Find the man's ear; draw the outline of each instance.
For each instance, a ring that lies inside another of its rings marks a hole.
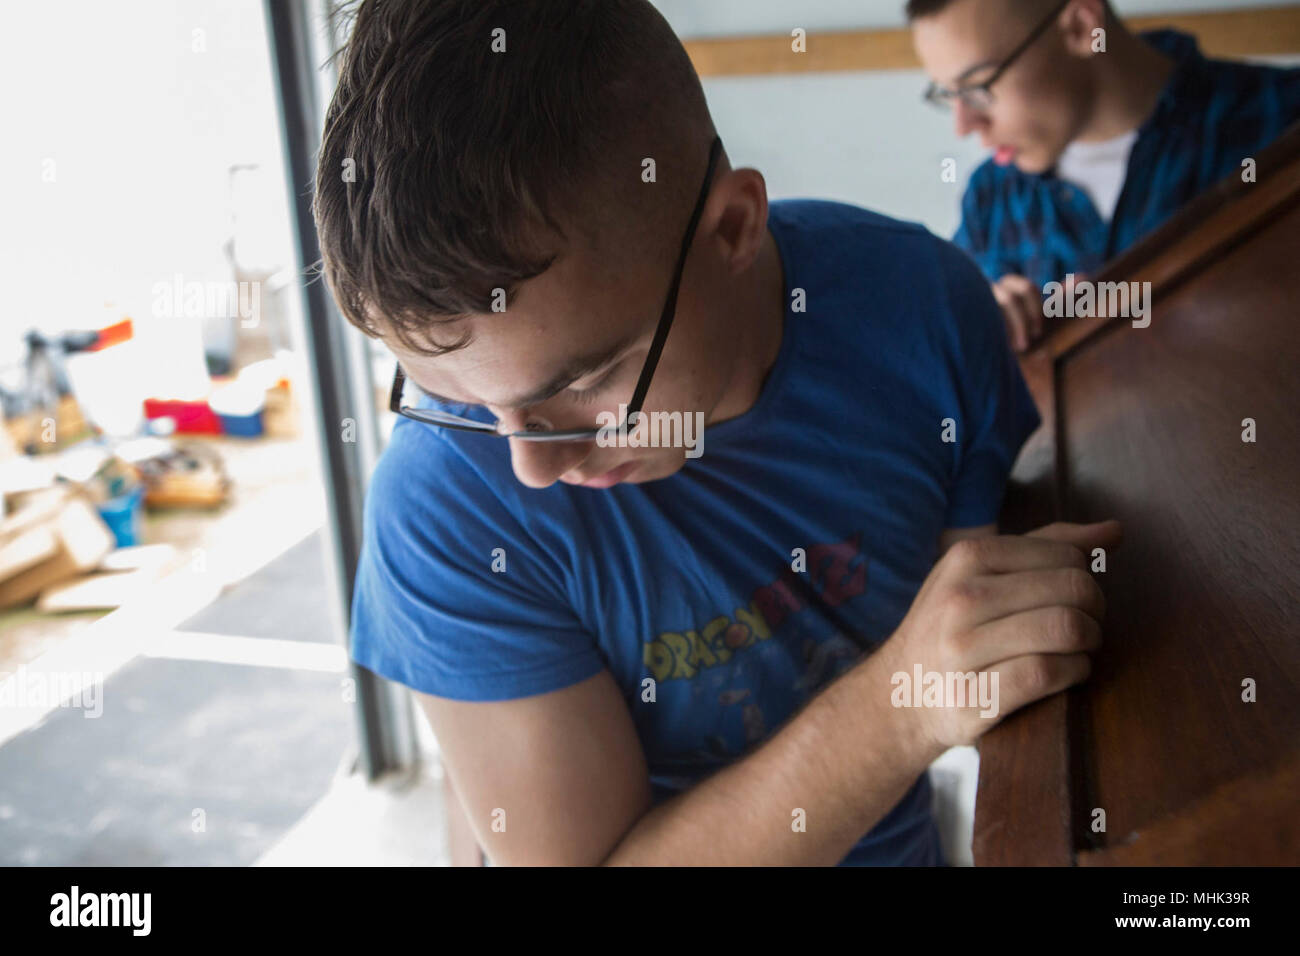
[[[1057,25],[1068,52],[1085,60],[1106,49],[1104,38],[1107,27],[1107,8],[1105,0],[1074,0],[1061,13]]]
[[[724,172],[719,178],[711,195],[702,218],[704,222],[712,224],[711,234],[720,244],[724,259],[733,274],[742,272],[749,267],[760,250],[766,233],[768,216],[768,202],[765,180],[759,171],[748,167]]]

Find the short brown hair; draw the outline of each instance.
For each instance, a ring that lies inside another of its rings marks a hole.
[[[908,0],[905,9],[906,17],[909,21],[939,13],[953,1],[952,0]]]
[[[906,18],[910,21],[940,13],[955,0],[908,0],[905,9]],[[1049,4],[1064,1],[1062,0],[1021,0],[1020,6],[1028,12],[1030,6],[1037,6],[1045,13]],[[1112,15],[1108,0],[1103,0],[1103,6],[1108,16]]]
[[[314,211],[322,252],[322,271],[344,316],[372,337],[390,328],[406,346],[425,354],[442,354],[469,341],[433,342],[428,326],[488,310],[495,287],[510,295],[520,282],[546,271],[565,232],[558,212],[592,200],[615,178],[640,177],[641,167],[609,169],[624,158],[618,146],[636,131],[655,131],[664,146],[688,130],[712,129],[700,82],[681,43],[648,0],[366,0],[342,14],[352,21],[350,39],[339,52],[339,83],[327,113],[316,177]],[[505,53],[492,49],[499,30],[504,30]]]

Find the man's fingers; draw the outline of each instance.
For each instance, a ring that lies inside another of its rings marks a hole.
[[[1036,289],[1030,289],[1023,298],[1026,312],[1030,320],[1031,341],[1035,341],[1042,336],[1044,318],[1043,313],[1043,300]]]
[[[1029,343],[1029,333],[1026,321],[1018,305],[1010,305],[1005,312],[1009,337],[1014,349],[1018,352],[1023,352],[1027,350]]]
[[[1041,608],[1064,607],[1075,608],[1098,620],[1104,618],[1106,602],[1100,587],[1088,571],[1077,567],[1059,567],[970,578],[955,585],[957,612],[969,628],[1016,614]]]
[[[1004,317],[1008,338],[1015,351],[1024,351],[1028,346],[1028,325],[1019,297],[1006,286],[995,283],[993,290]]]
[[[1092,662],[1087,653],[1065,655],[1059,654],[1027,655],[1000,662],[989,670],[998,675],[998,703],[1000,715],[1005,715],[1035,701],[1059,692],[1086,679],[1091,672]]]
[[[1019,314],[1023,317],[1028,337],[1026,343],[1028,345],[1041,336],[1043,323],[1043,302],[1039,289],[1024,276],[1013,275],[1005,277],[1010,294],[1017,300]]]
[[[1102,626],[1096,619],[1081,609],[1067,606],[1055,606],[1025,611],[983,624],[966,635],[967,647],[961,649],[962,670],[977,670],[988,669],[997,662],[1030,654],[1072,654],[1094,652],[1102,644]]]
[[[1042,334],[1043,320],[1042,298],[1037,287],[1022,275],[1010,274],[1001,278],[998,283],[1006,300],[1003,306],[1004,313],[1009,313],[1014,316],[1014,323],[1024,333],[1015,343],[1020,350],[1026,349]]]
[[[1088,524],[1082,524],[1059,522],[1029,532],[1026,537],[1050,540],[1070,544],[1086,553],[1097,547],[1106,548],[1115,548],[1121,544],[1123,536],[1122,524],[1113,518],[1105,521]]]
[[[1007,288],[1015,294],[1022,295],[1027,291],[1034,288],[1033,284],[1024,276],[1016,274],[1008,274],[999,281],[1005,284]]]
[[[945,557],[958,573],[964,575],[1011,573],[1040,569],[1072,567],[1087,570],[1087,554],[1070,542],[1026,535],[1006,535],[961,540],[956,542]]]

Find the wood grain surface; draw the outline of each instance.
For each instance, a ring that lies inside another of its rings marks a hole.
[[[1073,320],[1021,363],[1046,423],[1021,452],[1002,519],[1007,530],[1022,530],[1055,518],[1082,522],[1117,517],[1125,523],[1125,538],[1099,577],[1109,601],[1104,644],[1087,685],[1013,716],[983,739],[974,842],[976,864],[1297,863],[1300,743],[1300,495],[1296,492],[1300,460],[1300,297],[1293,286],[1300,240],[1300,130],[1294,130],[1259,157],[1259,182],[1226,181],[1101,273],[1102,281],[1130,277],[1153,282],[1155,303],[1150,327],[1137,329],[1124,317]],[[1255,420],[1256,442],[1242,441],[1244,419]],[[1242,700],[1246,680],[1255,681],[1257,701]],[[1105,830],[1095,828],[1096,810],[1105,811]]]

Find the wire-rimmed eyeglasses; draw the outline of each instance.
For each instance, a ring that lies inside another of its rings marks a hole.
[[[982,113],[988,112],[993,103],[992,86],[1005,72],[1044,32],[1071,0],[1063,0],[1015,49],[996,66],[993,73],[981,83],[950,89],[931,82],[923,95],[925,102],[944,110],[950,110],[954,100],[960,99],[971,110]]]

